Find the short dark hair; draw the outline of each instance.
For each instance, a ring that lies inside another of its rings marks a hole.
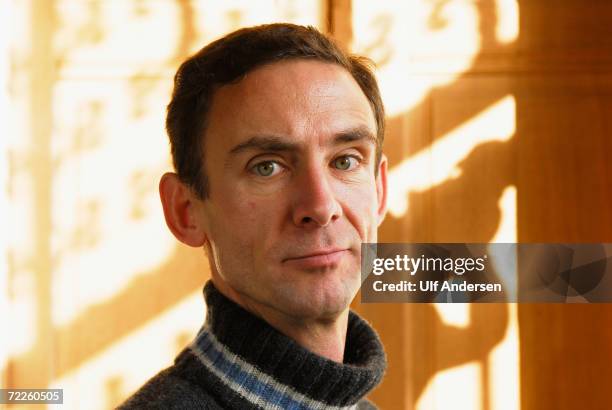
[[[204,160],[203,156],[205,145],[204,137],[208,112],[215,92],[221,86],[237,82],[249,72],[263,65],[287,59],[311,59],[336,64],[346,69],[356,81],[369,101],[375,117],[377,128],[376,166],[380,161],[384,136],[384,108],[377,83],[371,69],[371,61],[364,57],[351,55],[342,50],[335,42],[314,28],[285,23],[277,23],[239,29],[209,44],[185,61],[178,69],[174,79],[174,88],[171,100],[167,108],[166,129],[169,136],[174,167],[181,181],[189,186],[202,198],[207,198],[209,191],[209,182],[204,170]]]

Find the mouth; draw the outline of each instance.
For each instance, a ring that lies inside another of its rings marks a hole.
[[[350,252],[349,249],[331,249],[327,250],[322,250],[284,259],[282,264],[287,264],[304,269],[317,269],[335,267],[340,261],[344,257]]]

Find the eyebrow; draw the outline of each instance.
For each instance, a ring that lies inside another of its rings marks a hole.
[[[243,152],[252,150],[277,152],[296,151],[298,150],[298,143],[289,142],[279,136],[269,135],[257,135],[237,145],[229,151],[232,156]]]
[[[299,150],[299,144],[294,142],[289,141],[285,138],[273,135],[256,135],[241,143],[232,148],[229,152],[230,156],[234,156],[240,153],[247,151],[286,152],[295,152]],[[373,133],[365,125],[348,130],[342,131],[336,134],[328,145],[333,146],[341,145],[347,143],[365,140],[376,146],[377,140]]]
[[[339,145],[345,143],[359,141],[364,140],[376,146],[377,144],[377,138],[368,127],[364,126],[360,126],[349,130],[338,133],[334,138],[331,145]]]

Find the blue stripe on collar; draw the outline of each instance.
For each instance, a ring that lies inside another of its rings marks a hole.
[[[356,406],[333,406],[310,398],[296,391],[290,386],[279,382],[232,352],[218,340],[208,328],[204,326],[190,347],[191,351],[196,355],[202,364],[225,384],[254,405],[263,409],[280,410],[317,410],[321,409],[340,410],[356,409]]]

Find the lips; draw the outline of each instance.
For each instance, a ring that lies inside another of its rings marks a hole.
[[[284,259],[283,263],[295,266],[296,267],[306,269],[314,269],[332,267],[338,264],[342,258],[348,254],[349,250],[347,249],[329,249],[327,250],[318,250],[297,256]]]

